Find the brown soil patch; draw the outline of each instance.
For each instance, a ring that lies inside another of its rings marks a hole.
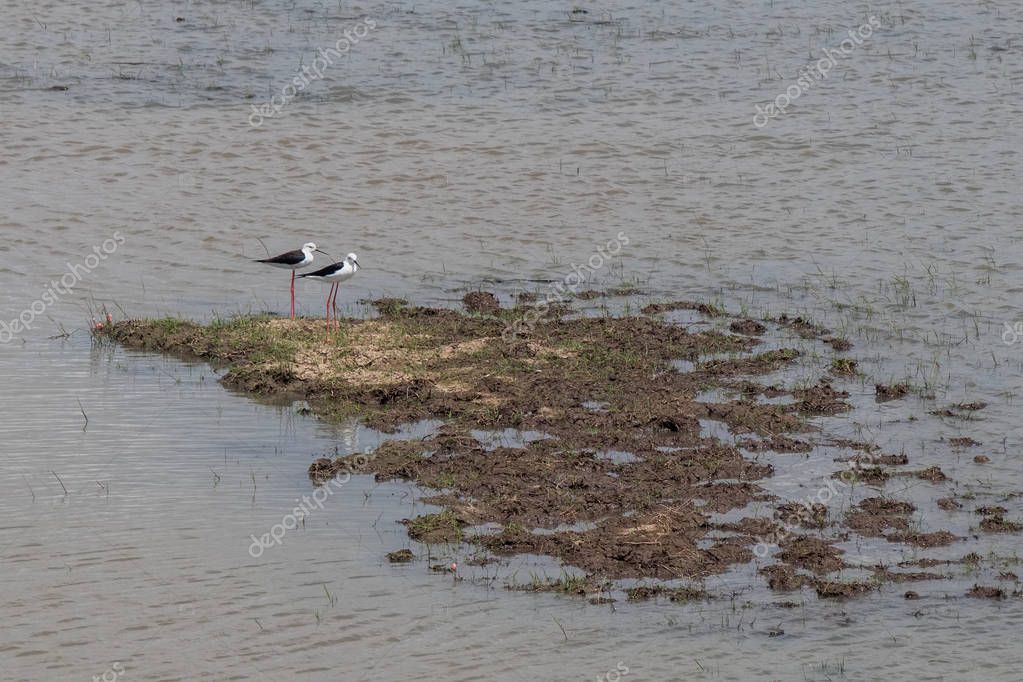
[[[949,545],[960,538],[947,531],[942,530],[930,533],[894,533],[885,537],[891,542],[902,543],[924,548],[940,547]]]
[[[976,420],[972,413],[987,408],[987,403],[983,402],[973,402],[967,403],[963,402],[950,405],[946,407],[931,411],[930,414],[941,417],[952,418],[968,421]]]
[[[796,409],[801,413],[807,415],[824,415],[828,416],[851,410],[853,406],[843,400],[849,397],[849,393],[845,391],[836,391],[830,384],[822,383],[812,387],[795,391],[794,395],[799,401],[796,405]]]
[[[853,345],[849,340],[841,337],[827,337],[821,340],[826,344],[830,346],[837,352],[844,352],[852,349]]]
[[[702,363],[694,374],[699,373],[712,377],[730,376],[748,374],[748,375],[765,374],[776,371],[788,365],[802,354],[796,349],[779,349],[755,355],[747,358],[724,360],[718,360]]]
[[[889,385],[879,384],[875,384],[875,401],[881,403],[903,398],[909,391],[910,385],[903,383]]]
[[[1009,533],[1018,532],[1023,529],[1023,525],[1005,519],[1000,515],[996,515],[983,519],[980,523],[980,528],[986,532]]]
[[[885,567],[875,567],[875,576],[877,580],[894,583],[915,582],[933,580],[942,580],[951,579],[950,575],[927,572],[906,572],[892,571]]]
[[[895,455],[889,454],[882,454],[867,453],[863,454],[858,454],[848,458],[835,460],[839,462],[853,462],[858,465],[866,467],[871,466],[900,466],[908,464],[908,457],[904,454],[899,454]]]
[[[775,320],[777,323],[793,332],[802,338],[813,339],[820,338],[830,333],[825,327],[815,324],[801,317],[792,318],[785,314],[783,314]]]
[[[841,376],[854,376],[859,374],[858,366],[858,362],[847,358],[834,358],[831,363],[830,367],[830,371],[834,374]]]
[[[392,552],[389,552],[386,556],[390,563],[406,563],[410,562],[415,558],[410,549],[403,549]]]
[[[658,597],[665,597],[674,602],[683,602],[709,598],[708,594],[703,588],[695,587],[679,587],[673,588],[660,585],[640,586],[630,588],[625,591],[629,601],[644,601]]]
[[[779,563],[759,569],[759,573],[767,578],[769,588],[776,591],[790,591],[799,589],[804,586],[808,586],[814,584],[814,579],[810,576],[798,573],[794,567],[788,564]]]
[[[678,310],[694,310],[709,317],[716,317],[723,316],[725,312],[715,306],[703,303],[691,301],[674,301],[676,302],[650,304],[642,308],[641,312],[647,315],[651,315]]]
[[[802,440],[792,438],[782,435],[771,435],[765,438],[755,440],[751,439],[738,441],[737,445],[742,448],[751,452],[757,452],[770,451],[780,453],[805,453],[813,450],[813,444]]]
[[[818,574],[825,574],[839,570],[845,566],[841,558],[842,551],[836,548],[828,541],[816,537],[803,535],[794,535],[778,543],[782,550],[776,557],[781,561]]]
[[[476,291],[466,294],[462,300],[463,304],[468,312],[480,314],[493,314],[500,310],[500,305],[495,295],[489,292]]]
[[[937,500],[937,506],[946,511],[956,511],[962,508],[964,506],[953,497],[945,497]]]
[[[788,526],[798,526],[810,529],[821,529],[827,525],[827,517],[828,511],[826,506],[819,503],[807,504],[795,502],[790,502],[779,506],[775,512],[775,517]]]
[[[873,497],[861,501],[857,507],[846,513],[845,520],[848,527],[865,536],[880,537],[888,530],[905,531],[909,530],[909,521],[907,517],[914,509],[913,505],[907,502],[890,500],[878,497]]]
[[[1005,598],[1005,591],[1000,588],[992,586],[981,586],[975,584],[967,594],[967,596],[975,598],[993,599],[1000,600]]]
[[[753,320],[745,319],[733,321],[728,328],[733,332],[751,336],[759,336],[765,333],[767,329],[766,326]]]
[[[832,474],[832,478],[843,480],[848,482],[853,481],[868,485],[881,486],[889,480],[890,475],[887,471],[880,467],[873,466],[865,467],[858,466],[855,469],[838,471]]]
[[[932,483],[939,483],[948,480],[948,478],[940,468],[936,466],[933,466],[923,470],[912,472],[906,472],[907,474],[915,476],[917,478],[928,481]]]
[[[877,589],[878,583],[855,581],[846,582],[816,581],[815,588],[818,596],[822,598],[834,598],[838,599],[859,596]]]

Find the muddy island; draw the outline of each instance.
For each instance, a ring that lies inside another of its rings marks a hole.
[[[93,331],[96,337],[130,348],[201,359],[227,371],[220,381],[236,390],[305,400],[322,420],[357,417],[370,426],[393,434],[400,426],[432,419],[443,424],[425,438],[388,440],[370,455],[317,459],[308,470],[314,486],[347,471],[415,482],[442,511],[404,520],[410,540],[425,545],[452,543],[469,548],[467,562],[481,564],[520,554],[546,555],[582,572],[513,587],[581,594],[603,603],[616,589],[634,601],[661,596],[679,601],[706,597],[702,581],[742,564],[777,592],[812,588],[821,599],[864,595],[884,584],[947,579],[948,573],[912,569],[982,561],[977,555],[867,566],[847,562],[837,544],[859,535],[915,548],[948,547],[961,539],[944,529],[924,530],[910,520],[915,507],[885,491],[889,480],[910,478],[938,486],[945,478],[937,467],[915,471],[905,454],[884,453],[871,443],[831,439],[812,420],[852,409],[837,380],[858,373],[849,342],[802,318],[751,319],[729,316],[713,305],[683,301],[652,304],[633,314],[583,314],[566,305],[538,310],[527,301],[502,309],[493,295],[476,292],[466,297],[466,311],[421,307],[396,299],[375,300],[376,318],[343,320],[340,331],[326,337],[323,320],[239,317],[203,325],[180,319],[123,320]],[[830,460],[831,478],[806,483],[807,495],[785,500],[763,485],[775,475],[774,458],[808,458],[823,444],[846,453]],[[805,357],[807,343],[830,360],[815,382],[786,386],[776,378]],[[988,517],[987,532],[1016,532],[1020,528],[997,514]],[[908,387],[877,387],[878,402],[903,398]],[[480,433],[509,433],[509,442],[487,442]],[[1005,598],[1006,592],[979,586],[975,593]],[[402,550],[400,561],[413,560],[413,552]]]

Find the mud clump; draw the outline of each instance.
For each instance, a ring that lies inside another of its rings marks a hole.
[[[709,304],[690,301],[675,301],[675,302],[651,304],[644,306],[641,310],[642,314],[651,315],[678,310],[695,310],[708,317],[719,317],[725,315],[724,311],[717,307]]]
[[[932,483],[939,483],[948,480],[948,478],[940,468],[936,466],[933,466],[923,470],[914,472],[908,472],[917,478],[928,481]]]
[[[774,434],[762,439],[751,440],[744,440],[737,442],[738,446],[751,452],[757,452],[770,451],[778,453],[805,453],[813,450],[813,444],[805,441],[781,435]]]
[[[914,506],[907,502],[888,500],[878,497],[874,497],[862,500],[856,508],[846,513],[845,520],[847,526],[862,535],[870,537],[881,537],[887,530],[904,531],[909,530],[909,521],[906,517],[914,510]]]
[[[718,360],[702,363],[697,367],[697,372],[712,376],[738,375],[745,374],[765,374],[776,371],[788,365],[802,354],[798,350],[787,348],[763,353],[747,358],[724,360]]]
[[[766,326],[754,320],[746,319],[733,321],[728,327],[732,332],[749,336],[759,336],[764,334],[767,330]]]
[[[413,540],[427,544],[453,543],[463,539],[462,529],[465,524],[458,519],[450,510],[436,514],[430,514],[402,520],[401,523],[406,526],[409,537]]]
[[[947,580],[952,576],[928,572],[904,572],[892,571],[885,567],[875,567],[875,578],[879,581],[898,583],[938,580]]]
[[[891,385],[879,384],[875,384],[875,401],[881,403],[900,399],[907,395],[910,389],[909,385],[905,383],[900,383]]]
[[[832,478],[838,479],[848,482],[856,482],[869,485],[880,486],[884,485],[890,478],[890,474],[880,466],[872,466],[868,467],[858,466],[857,468],[838,471],[832,474]]]
[[[1005,592],[1003,589],[992,586],[983,586],[975,584],[967,593],[967,597],[977,598],[1001,600],[1005,598]]]
[[[468,293],[462,299],[463,304],[468,312],[477,314],[492,315],[498,312],[501,307],[499,301],[493,293],[487,292],[477,291]]]
[[[1003,533],[1014,533],[1023,530],[1023,525],[1005,519],[1000,515],[994,515],[984,519],[980,523],[980,528],[986,532]]]
[[[407,307],[409,303],[406,299],[389,297],[368,301],[363,301],[374,307],[380,315],[385,317],[397,315],[402,309]]]
[[[828,511],[825,505],[818,503],[807,504],[794,502],[789,502],[778,507],[775,512],[775,517],[789,526],[798,526],[809,529],[821,529],[827,525],[827,517]]]
[[[987,408],[987,402],[968,402],[956,403],[943,408],[931,411],[930,414],[937,416],[957,419],[965,421],[972,421],[976,420],[972,413]]]
[[[879,454],[872,452],[868,452],[855,455],[849,458],[835,460],[842,462],[852,462],[859,466],[900,466],[908,464],[908,457],[904,454]]]
[[[782,550],[777,556],[780,561],[820,574],[830,573],[842,569],[845,565],[841,557],[842,551],[835,547],[829,542],[819,538],[803,535],[795,535],[781,541],[779,545]]]
[[[836,391],[830,384],[822,383],[812,387],[795,391],[794,395],[799,401],[796,405],[796,409],[803,415],[817,415],[830,416],[851,410],[853,406],[843,400],[849,397],[849,393],[845,391]]]
[[[673,602],[684,602],[710,598],[706,590],[700,587],[669,587],[660,585],[652,586],[638,586],[626,589],[626,596],[629,601],[646,601],[658,597],[666,597]]]
[[[849,598],[862,595],[877,589],[878,585],[876,583],[857,581],[844,582],[832,581],[817,581],[815,585],[815,589],[819,598],[838,599]]]
[[[845,358],[834,358],[831,363],[830,367],[831,373],[841,376],[851,377],[859,374],[858,365],[857,361]]]
[[[845,352],[852,349],[853,345],[849,340],[841,337],[827,337],[822,340],[824,344],[831,346],[834,351],[839,352]]]
[[[759,573],[767,578],[769,588],[775,591],[790,591],[797,590],[805,586],[813,585],[814,579],[810,576],[798,573],[794,567],[788,564],[776,564],[759,569]]]
[[[913,545],[917,547],[926,548],[941,547],[949,545],[958,540],[960,538],[949,532],[945,530],[928,533],[894,533],[886,536],[887,541]]]
[[[792,318],[785,314],[783,314],[777,318],[776,322],[802,338],[811,339],[818,339],[830,333],[828,329],[812,322],[801,317]]]
[[[410,562],[415,558],[410,549],[403,549],[387,553],[386,557],[390,563],[406,563]]]

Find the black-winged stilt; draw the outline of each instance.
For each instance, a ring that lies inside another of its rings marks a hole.
[[[311,264],[314,259],[313,252],[328,254],[318,249],[315,243],[310,242],[303,245],[300,249],[287,252],[270,258],[257,260],[256,262],[268,264],[277,267],[292,270],[291,285],[291,318],[295,319],[295,271]]]
[[[330,313],[333,306],[334,312],[334,320],[339,329],[336,310],[336,298],[340,283],[353,277],[360,267],[355,253],[348,253],[344,260],[335,263],[316,271],[300,275],[300,277],[312,277],[324,282],[331,282],[331,287],[328,293],[326,304],[326,313],[328,336],[331,328]]]

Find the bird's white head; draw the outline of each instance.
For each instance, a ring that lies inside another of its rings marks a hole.
[[[313,252],[318,252],[329,256],[329,254],[317,248],[317,244],[310,242],[304,244],[301,250],[308,255],[311,256]]]
[[[346,255],[345,261],[351,265],[357,270],[361,267],[357,261],[357,257],[355,253],[350,253]]]

